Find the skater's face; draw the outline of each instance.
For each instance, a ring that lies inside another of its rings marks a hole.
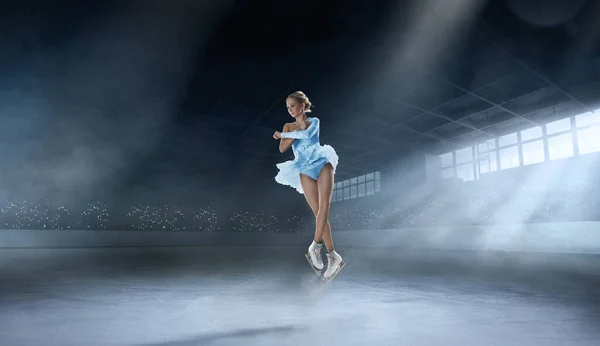
[[[305,106],[304,103],[300,102],[297,100],[293,98],[288,98],[286,101],[287,110],[292,117],[296,118],[304,114],[305,110]]]

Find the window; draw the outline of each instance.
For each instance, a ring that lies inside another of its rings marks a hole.
[[[550,135],[565,131],[572,129],[571,128],[570,118],[565,118],[560,120],[559,120],[546,124],[547,135]]]
[[[497,161],[495,155],[489,159],[485,159],[479,160],[479,173],[484,174],[497,171]]]
[[[350,189],[351,197],[352,198],[357,198],[358,192],[358,190],[357,185],[351,185]]]
[[[516,144],[518,140],[517,137],[517,132],[510,134],[501,137],[500,136],[498,140],[499,144],[499,147],[502,147],[511,145]]]
[[[362,197],[366,195],[366,184],[364,183],[362,183],[358,185],[358,197]]]
[[[356,198],[374,194],[376,192],[380,192],[381,188],[380,176],[380,172],[375,172],[345,180],[334,184],[334,189],[332,197],[332,201],[338,201]]]
[[[491,169],[489,160],[485,159],[486,160],[480,160],[478,163],[478,171],[480,174],[484,174],[489,173]]]
[[[589,112],[581,114],[580,114],[575,117],[576,124],[577,128],[587,126],[589,125],[600,124],[600,111],[595,111],[597,112]]]
[[[545,160],[545,156],[544,145],[542,140],[538,140],[533,142],[527,143],[522,145],[523,161],[523,165],[527,165],[544,162]]]
[[[574,155],[572,133],[566,133],[564,134],[548,138],[548,151],[550,160],[555,160],[570,157]]]
[[[483,153],[492,150],[494,150],[496,146],[495,139],[490,139],[492,140],[487,140],[487,141],[478,145],[478,151],[479,153]]]
[[[450,168],[446,168],[442,169],[441,173],[442,175],[442,179],[454,178],[454,168],[452,167],[448,167]]]
[[[456,163],[459,164],[469,162],[473,160],[473,151],[472,147],[468,147],[463,149],[458,150],[455,152],[456,156]]]
[[[367,195],[373,195],[375,192],[375,187],[374,182],[372,179],[370,182],[369,180],[366,184]]]
[[[474,178],[473,163],[469,163],[465,164],[459,165],[457,167],[457,178],[461,179],[464,181],[469,181],[474,180]]]
[[[439,156],[441,160],[441,166],[444,167],[448,167],[453,165],[454,163],[453,158],[453,154],[452,152],[448,152],[450,153],[443,154]]]
[[[494,151],[483,153],[478,153],[478,165],[476,168],[478,174],[484,174],[498,170],[497,169],[496,149]]]
[[[600,151],[600,127],[592,127],[582,130],[578,130],[578,139],[579,153],[582,155]]]
[[[573,131],[577,131],[578,153],[582,155],[592,153],[600,153],[600,110],[572,116],[551,122],[541,126],[534,126],[493,139],[487,140],[470,147],[439,155],[441,166],[436,167],[442,178],[458,178],[464,181],[478,179],[483,175],[495,171],[542,163],[548,160],[556,160],[571,157],[575,154]]]
[[[485,159],[494,158],[496,157],[496,152],[494,149],[494,151],[482,153],[478,153],[477,158],[477,159],[481,160]]]
[[[350,189],[349,187],[345,187],[344,189],[343,187],[343,192],[344,200],[346,200],[350,198]]]
[[[533,127],[528,129],[521,131],[521,141],[524,142],[530,140],[537,139],[542,137],[542,128],[540,127]]]
[[[507,169],[514,168],[519,166],[519,154],[517,146],[506,148],[500,150],[500,169]]]

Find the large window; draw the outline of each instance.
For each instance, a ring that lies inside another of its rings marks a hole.
[[[506,148],[500,149],[500,167],[502,170],[507,169],[518,167],[520,166],[519,159],[519,152],[517,146],[514,146]]]
[[[496,147],[496,141],[493,139],[489,140],[487,140],[487,141],[478,145],[477,144],[478,152],[481,153],[485,153],[491,151],[493,151]]]
[[[523,165],[529,165],[544,162],[545,158],[545,153],[543,140],[537,140],[532,142],[526,143],[522,145],[523,161]]]
[[[477,179],[488,173],[496,171],[541,163],[547,160],[558,160],[574,156],[600,152],[600,110],[596,112],[589,112],[551,122],[542,126],[536,126],[512,133],[458,150],[440,155],[442,170],[441,168],[441,178],[457,178],[465,181]]]
[[[570,130],[571,126],[570,118],[567,118],[559,120],[546,124],[547,135],[550,135]]]
[[[443,179],[452,178],[454,177],[454,167],[451,167],[447,168],[443,168],[441,172],[441,174]]]
[[[521,141],[524,142],[540,138],[543,136],[543,132],[542,127],[533,127],[528,129],[520,131],[521,137]]]
[[[496,151],[496,139],[492,139],[477,145],[478,155],[477,153],[478,158],[477,162],[476,171],[477,176],[488,173],[496,171],[498,170]]]
[[[575,117],[575,121],[577,129],[578,144],[579,154],[583,155],[596,152],[600,152],[600,111],[592,113],[590,112],[578,115]]]
[[[474,180],[474,174],[473,163],[471,162],[466,164],[458,165],[456,170],[457,176],[457,178],[462,179],[460,180],[467,181]]]
[[[376,171],[368,174],[341,181],[334,184],[333,196],[332,197],[332,202],[358,198],[366,196],[373,195],[381,191],[380,172]]]
[[[454,159],[453,152],[450,152],[439,156],[441,160],[441,165],[443,168],[446,167],[453,166],[454,164]]]
[[[566,133],[559,135],[548,138],[548,147],[549,159],[552,160],[561,159],[573,156],[574,154],[573,142],[573,138],[572,133]]]
[[[503,147],[512,145],[517,144],[518,140],[517,138],[517,134],[516,132],[500,137],[499,136],[498,143],[499,147]]]
[[[578,141],[579,153],[583,155],[583,154],[587,154],[600,151],[600,126],[595,126],[597,127],[592,127],[584,129],[578,131]]]
[[[494,152],[492,157],[488,158],[480,159],[478,162],[478,173],[480,174],[484,174],[497,171],[497,160]]]
[[[472,147],[468,147],[463,149],[455,151],[456,159],[456,164],[462,164],[464,163],[473,161],[473,151]]]
[[[577,128],[580,128],[592,125],[596,125],[600,124],[600,112],[596,112],[592,113],[591,112],[587,112],[587,113],[580,114],[575,117],[575,120]]]

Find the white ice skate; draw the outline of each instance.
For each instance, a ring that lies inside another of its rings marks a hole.
[[[313,241],[313,242],[309,247],[308,251],[305,256],[311,267],[316,274],[320,276],[324,267],[321,253],[322,245],[317,243]]]
[[[340,255],[334,251],[327,253],[327,259],[328,265],[325,271],[323,279],[326,282],[331,282],[339,273],[344,267],[345,263]]]

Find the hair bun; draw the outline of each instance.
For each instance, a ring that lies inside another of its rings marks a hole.
[[[310,112],[313,106],[309,99],[304,92],[300,91],[296,91],[288,96],[288,98],[292,98],[299,102],[304,104],[304,109],[306,113]]]

